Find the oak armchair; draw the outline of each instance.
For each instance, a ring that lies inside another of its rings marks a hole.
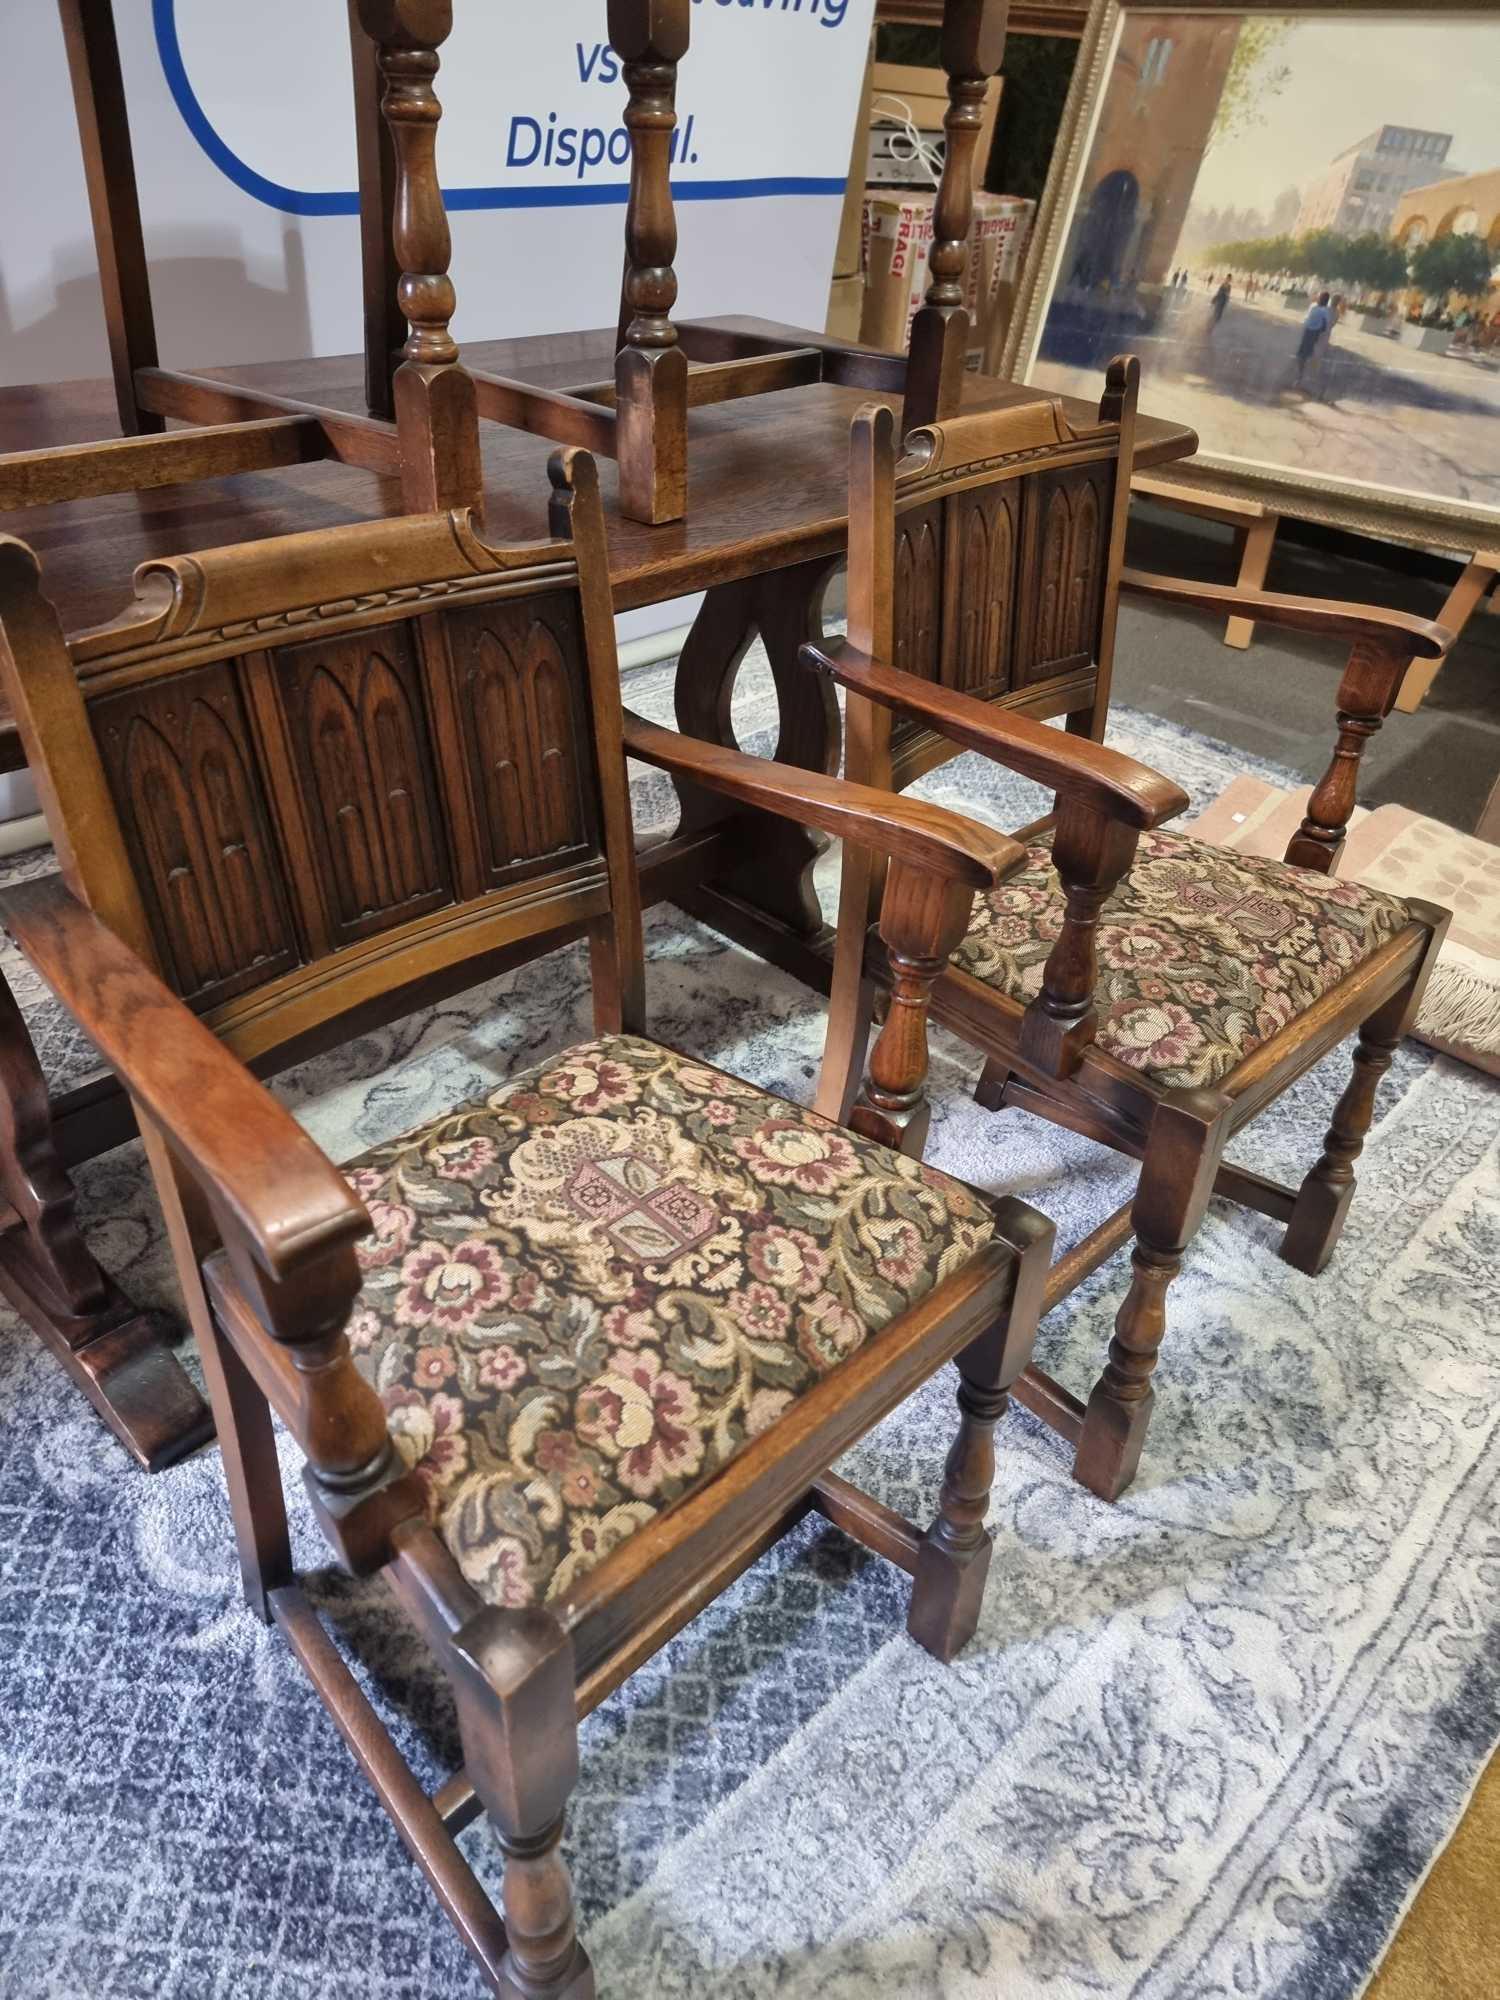
[[[1448,921],[1447,912],[1329,878],[1354,801],[1359,749],[1392,706],[1408,658],[1445,650],[1446,632],[1403,614],[1119,574],[1122,506],[1090,516],[1095,540],[1080,535],[1076,507],[1053,535],[1053,501],[1023,490],[1056,463],[1099,464],[1099,439],[1066,439],[1046,455],[1019,448],[1002,415],[968,417],[911,432],[898,465],[891,412],[869,405],[852,429],[848,640],[803,648],[803,663],[848,690],[848,774],[864,784],[893,786],[967,748],[1050,788],[1055,810],[1018,834],[1028,858],[976,904],[970,927],[934,995],[934,1015],[986,1058],[976,1096],[987,1108],[1024,1107],[1141,1161],[1135,1198],[1057,1262],[1047,1284],[1049,1307],[1133,1235],[1130,1282],[1103,1371],[1085,1402],[1033,1367],[1016,1394],[1076,1447],[1075,1476],[1103,1498],[1114,1500],[1134,1478],[1148,1425],[1168,1288],[1213,1193],[1238,1200],[1286,1224],[1281,1255],[1311,1274],[1327,1263],[1345,1221],[1377,1084],[1414,1013]],[[1101,743],[1118,584],[1162,600],[1201,603],[1349,641],[1333,758],[1282,864],[1234,856],[1164,829],[1189,803],[1175,783]],[[911,526],[938,505],[966,507],[969,519],[1020,517],[1023,548],[1045,547],[1040,565],[992,566],[976,586],[971,562],[961,588],[980,601],[959,645],[940,618],[925,637],[939,663],[960,657],[972,691],[892,665],[903,653],[919,663],[912,604]],[[845,858],[822,1110],[833,1117],[851,1100],[877,991],[890,979],[879,936],[867,936],[880,865],[856,850]],[[1354,1070],[1315,1164],[1295,1189],[1226,1162],[1226,1141],[1310,1066],[1357,1029]],[[1058,732],[1016,711],[1014,632],[1071,621],[1087,704]],[[1127,411],[1134,398],[1135,363],[1113,363],[1106,400]],[[907,1144],[921,1150],[921,1112],[908,1123]]]
[[[248,1604],[283,1631],[491,1986],[514,2000],[579,2000],[595,1991],[557,1842],[577,1767],[577,1722],[811,1507],[911,1573],[910,1632],[945,1661],[974,1632],[991,1546],[984,1524],[996,1423],[1031,1348],[1052,1233],[1039,1215],[926,1170],[891,1146],[922,1097],[928,998],[974,898],[1022,858],[1014,842],[942,810],[693,742],[621,712],[594,461],[571,451],[553,459],[554,524],[571,538],[504,550],[482,543],[465,515],[414,517],[146,565],[133,608],[69,657],[28,549],[0,542],[0,658],[56,835],[62,875],[8,893],[4,923],[128,1089],[152,1167],[216,1416]],[[644,1038],[642,930],[624,770],[627,751],[695,785],[881,851],[889,869],[880,922],[899,996],[844,1128]],[[529,959],[580,933],[590,941],[596,1037],[337,1168],[245,1066],[287,1046],[329,1041],[374,1002]],[[293,1571],[271,1412],[302,1447],[312,1507],[335,1553],[355,1573],[383,1575],[453,1681],[465,1767],[432,1797],[423,1794],[329,1640]],[[947,1360],[958,1359],[961,1417],[932,1528],[923,1533],[830,1471],[840,1453]],[[484,1812],[504,1849],[503,1919],[484,1897],[453,1836]]]

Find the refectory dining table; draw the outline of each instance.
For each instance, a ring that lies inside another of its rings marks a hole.
[[[621,513],[615,464],[600,460],[613,601],[617,613],[706,593],[680,656],[674,689],[678,727],[714,743],[732,743],[731,700],[738,667],[757,634],[765,644],[777,696],[780,760],[831,773],[840,764],[840,719],[831,682],[798,666],[798,647],[822,634],[822,596],[847,547],[849,424],[872,390],[821,381],[693,410],[686,511],[680,520],[649,526]],[[125,608],[137,564],[231,543],[332,527],[402,511],[400,478],[325,459],[286,464],[284,443],[258,468],[254,429],[245,429],[245,469],[228,476],[193,478],[193,432],[168,428],[146,450],[134,440],[129,490],[98,497],[69,498],[70,464],[77,463],[80,492],[96,491],[101,441],[117,435],[114,388],[104,379],[0,389],[0,533],[24,539],[41,561],[44,585],[69,635],[108,621]],[[642,891],[647,902],[673,900],[814,985],[827,986],[831,943],[810,880],[821,842],[784,822],[741,810],[728,820],[688,798],[679,829],[643,856]],[[549,440],[495,423],[481,425],[485,532],[500,542],[547,535]],[[222,385],[222,408],[202,421],[236,423],[251,414],[236,393],[274,385],[277,394],[369,424],[362,355],[204,370],[199,379]],[[610,372],[617,329],[469,344],[463,358],[471,367],[558,388]],[[103,1411],[143,1463],[166,1463],[200,1435],[207,1414],[167,1351],[131,1408]],[[40,1098],[53,1158],[64,1169],[122,1142],[134,1128],[128,1101],[109,1075]],[[1067,421],[1084,428],[1099,421],[1093,404],[990,378],[965,377],[965,411],[1060,400]],[[1146,470],[1192,454],[1198,442],[1189,428],[1144,415],[1136,421],[1133,469]],[[739,316],[705,323],[798,345],[824,336]],[[26,1271],[15,1274],[0,1216],[0,1286],[29,1319]],[[0,707],[0,773],[24,768],[24,753],[11,715]],[[1066,712],[1061,694],[1018,688],[1011,705],[1037,717]],[[112,1326],[128,1304],[106,1281]],[[36,1070],[30,1046],[0,1063]],[[64,1341],[73,1352],[90,1336],[75,1327]]]

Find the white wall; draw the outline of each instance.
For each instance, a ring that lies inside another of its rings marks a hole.
[[[115,0],[164,362],[199,366],[355,349],[361,338],[357,225],[353,215],[287,212],[298,203],[236,184],[258,176],[317,204],[354,189],[354,150],[344,0],[258,0],[254,8],[191,0]],[[872,0],[693,0],[693,45],[680,68],[679,116],[694,119],[691,153],[678,170],[680,312],[746,311],[821,326]],[[486,201],[542,200],[552,205],[455,207],[453,270],[460,302],[455,328],[460,339],[612,324],[617,302],[623,213],[619,200],[580,205],[578,197],[625,186],[623,165],[523,163],[537,133],[587,125],[607,144],[624,104],[624,87],[594,47],[604,36],[605,0],[457,1],[455,31],[444,52],[439,166],[448,189],[487,190]],[[50,0],[9,0],[0,29],[0,384],[106,372],[95,263],[60,29]],[[210,136],[242,164],[214,164],[181,101],[191,94]],[[822,182],[816,191],[744,194],[746,183]],[[734,198],[690,199],[694,185],[742,190]],[[174,35],[181,62],[177,96],[169,83]]]

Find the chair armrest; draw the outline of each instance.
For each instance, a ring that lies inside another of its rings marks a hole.
[[[1132,863],[1140,834],[1184,810],[1190,802],[1179,786],[1135,760],[1092,741],[1060,732],[909,675],[843,641],[801,647],[800,661],[865,698],[927,722],[941,734],[1053,789],[1059,809],[1050,852],[1063,892],[1063,922],[1043,970],[1041,990],[1028,1007],[1022,1027],[1021,1052],[1047,1073],[1064,1077],[1076,1067],[1095,1030],[1096,934],[1100,911]]]
[[[1210,584],[1182,578],[1158,576],[1127,569],[1120,576],[1121,589],[1162,602],[1176,603],[1320,636],[1366,641],[1398,656],[1403,664],[1411,658],[1436,659],[1445,655],[1454,642],[1454,634],[1436,623],[1395,610]]]
[[[874,658],[844,640],[802,646],[800,662],[859,695],[924,722],[951,741],[978,752],[1052,789],[1064,800],[1079,803],[1140,832],[1186,810],[1189,796],[1169,779],[1123,753],[1001,710],[970,696],[930,683]]]
[[[944,808],[900,797],[876,788],[755,757],[653,724],[627,710],[624,714],[625,753],[741,802],[854,842],[970,889],[990,887],[1024,860],[1025,848],[1005,835]]]
[[[1283,856],[1288,863],[1330,874],[1336,867],[1355,800],[1363,745],[1380,727],[1392,708],[1411,661],[1440,659],[1454,643],[1454,634],[1440,625],[1394,610],[1237,589],[1128,571],[1122,572],[1121,587],[1159,602],[1177,603],[1349,642],[1349,652],[1336,695],[1336,745],[1326,772],[1313,789],[1301,828],[1292,837]]]
[[[258,1262],[279,1282],[317,1251],[356,1240],[370,1227],[363,1205],[339,1172],[295,1120],[138,957],[54,876],[16,884],[0,900],[0,920],[214,1203],[234,1219]]]

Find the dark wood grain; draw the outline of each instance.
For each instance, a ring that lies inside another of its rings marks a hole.
[[[990,886],[1021,859],[1023,851],[1008,838],[945,809],[815,773],[807,772],[680,735],[625,711],[624,743],[627,754],[746,804],[758,806],[839,837],[871,845],[931,873],[972,888]]]
[[[360,1236],[368,1226],[361,1202],[298,1124],[134,954],[53,876],[12,884],[0,904],[6,928],[67,1009],[88,1026],[105,1062],[129,1080],[133,1095],[193,1172],[214,1189],[272,1275],[288,1272],[311,1250]]]
[[[1452,644],[1452,634],[1434,622],[1390,608],[1236,588],[1126,569],[1121,573],[1121,588],[1134,595],[1202,610],[1251,617],[1255,622],[1332,638],[1363,639],[1402,648],[1405,658],[1440,659]]]
[[[847,532],[847,443],[849,423],[865,398],[860,390],[823,383],[783,391],[773,400],[731,401],[696,412],[693,431],[694,505],[689,519],[655,528],[620,517],[615,468],[600,465],[615,608],[628,608],[843,549]],[[399,486],[356,467],[324,464],[155,492],[142,504],[125,495],[0,518],[0,530],[25,536],[44,560],[50,592],[69,631],[100,622],[121,608],[134,566],[151,556],[180,554],[258,535],[297,532],[400,512]],[[116,425],[107,382],[0,389],[0,447],[20,452],[108,437]],[[481,429],[487,532],[503,540],[544,533],[546,440],[488,424]],[[613,375],[612,330],[468,344],[464,356],[475,370],[564,390]],[[365,416],[361,356],[199,371],[221,385]],[[1145,467],[1195,450],[1196,436],[1184,426],[1142,418],[1136,463]],[[965,407],[1009,407],[1049,400],[1018,386],[969,377],[964,384]],[[785,349],[813,341],[805,330],[731,317],[708,324],[737,332],[758,330]],[[1091,406],[1063,399],[1069,417],[1094,421]]]
[[[316,417],[280,416],[152,436],[133,437],[108,444],[60,446],[0,456],[0,512],[68,501],[138,492],[210,478],[269,471],[335,456],[326,428]]]

